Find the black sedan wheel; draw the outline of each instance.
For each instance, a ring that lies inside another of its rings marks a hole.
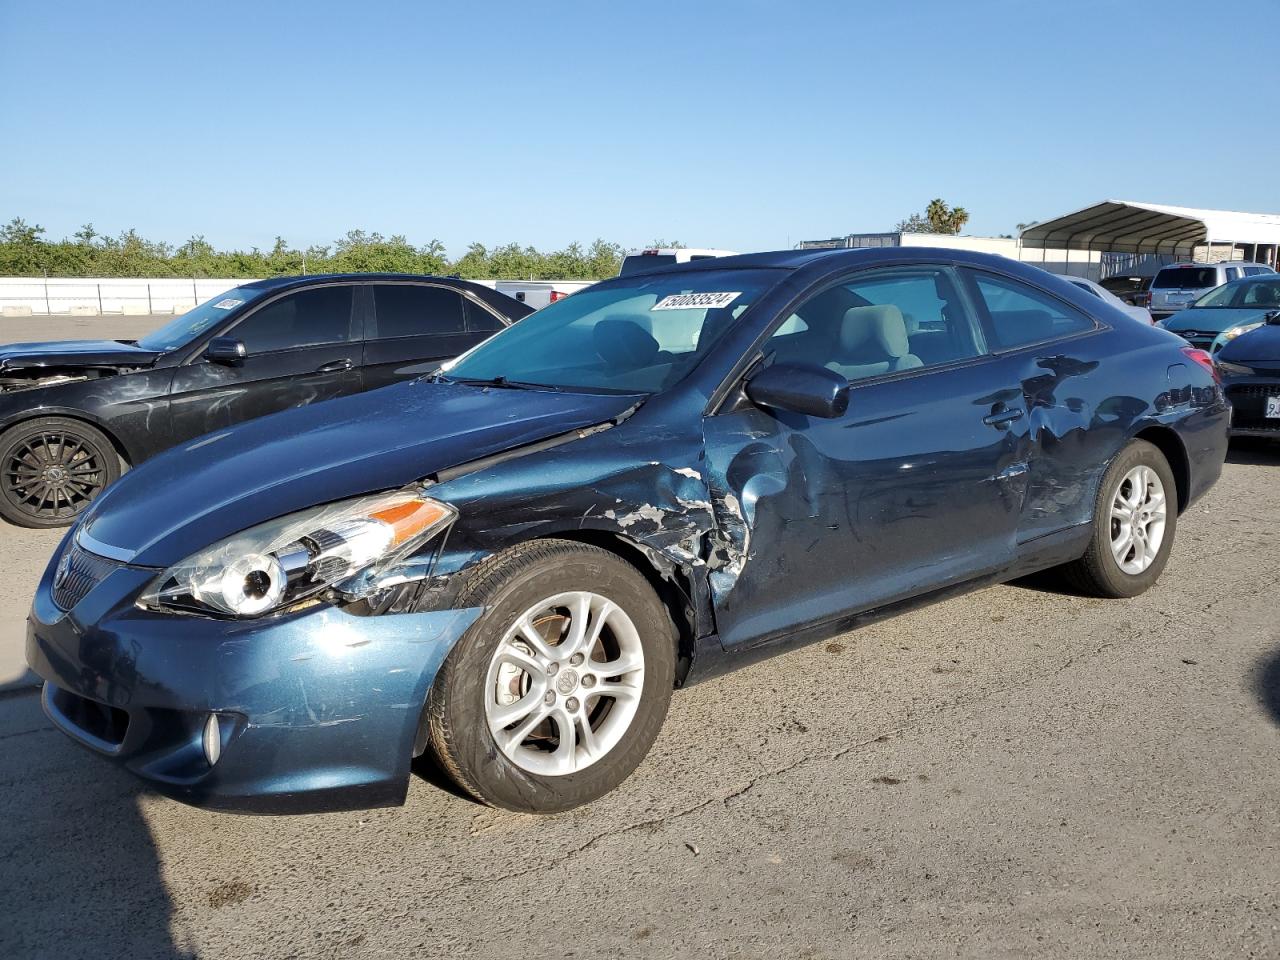
[[[19,526],[45,528],[69,525],[122,472],[119,457],[106,436],[88,424],[68,418],[50,417],[36,419],[11,427],[0,438],[0,516]]]

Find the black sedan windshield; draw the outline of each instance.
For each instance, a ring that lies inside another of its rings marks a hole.
[[[1227,283],[1204,295],[1193,306],[1198,309],[1215,308],[1275,308],[1280,307],[1280,276],[1263,278],[1248,278]]]
[[[786,274],[777,270],[700,270],[628,277],[587,289],[536,312],[441,369],[446,380],[626,393],[655,393],[673,386],[695,366],[747,307]]]
[[[261,295],[263,291],[257,288],[233,288],[203,303],[167,324],[138,340],[137,344],[141,349],[163,352],[179,349],[187,345],[208,329],[219,324],[228,317],[230,312],[253,298]]]

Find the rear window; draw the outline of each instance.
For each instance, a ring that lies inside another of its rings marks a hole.
[[[1171,289],[1190,290],[1214,287],[1219,285],[1216,268],[1212,267],[1196,268],[1192,267],[1163,268],[1157,275],[1152,286],[1158,289]]]
[[[677,260],[676,255],[633,255],[625,258],[621,266],[619,275],[621,276],[676,264]]]

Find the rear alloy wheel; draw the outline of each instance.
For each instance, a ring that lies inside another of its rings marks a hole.
[[[18,424],[0,436],[0,516],[20,526],[42,528],[66,526],[73,522],[121,471],[120,459],[110,441],[99,431],[85,423],[67,418],[45,417]]]
[[[458,785],[484,803],[522,812],[553,813],[586,803],[612,790],[629,776],[650,748],[664,720],[674,684],[674,629],[665,607],[642,575],[618,556],[596,547],[566,541],[546,540],[522,544],[482,563],[457,601],[459,607],[483,607],[485,611],[454,648],[438,674],[427,703],[430,742],[441,766]]]
[[[1109,598],[1133,597],[1147,590],[1161,574],[1171,551],[1177,520],[1177,500],[1176,485],[1167,460],[1158,448],[1145,441],[1133,440],[1118,454],[1104,476],[1095,508],[1093,537],[1083,558],[1063,567],[1063,572],[1071,586],[1084,593]]]
[[[1110,518],[1110,534],[1112,554],[1117,564],[1125,574],[1139,575],[1149,568],[1159,554],[1163,541],[1168,506],[1164,486],[1158,474],[1149,466],[1139,464],[1126,473],[1113,493]]]

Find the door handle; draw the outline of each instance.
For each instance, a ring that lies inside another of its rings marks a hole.
[[[984,417],[983,422],[984,424],[998,428],[1003,428],[1022,417],[1023,411],[1017,408],[1004,408],[1006,409],[996,410]]]
[[[325,363],[318,367],[316,373],[330,373],[348,371],[353,369],[354,363],[349,359],[342,359]]]

